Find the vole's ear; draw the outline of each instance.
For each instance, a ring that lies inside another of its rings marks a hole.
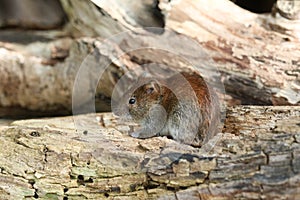
[[[147,94],[151,94],[155,92],[160,92],[160,84],[155,80],[151,80],[150,82],[145,85],[145,87],[144,87]]]

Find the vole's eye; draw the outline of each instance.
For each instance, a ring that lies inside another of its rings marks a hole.
[[[136,100],[134,97],[131,97],[129,100],[129,104],[135,104]]]

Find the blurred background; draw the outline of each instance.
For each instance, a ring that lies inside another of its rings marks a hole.
[[[260,43],[276,45],[281,44],[298,44],[298,39],[293,31],[295,27],[293,19],[297,18],[299,13],[293,2],[289,0],[288,11],[281,8],[276,0],[220,0],[220,7],[213,2],[198,1],[190,2],[189,6],[178,8],[173,1],[143,0],[136,1],[122,0],[105,1],[63,0],[0,0],[0,117],[5,124],[8,119],[15,119],[72,114],[72,89],[77,70],[84,57],[89,54],[97,43],[93,40],[99,40],[124,31],[136,28],[153,27],[168,28],[177,33],[196,38],[192,35],[203,35],[200,44],[207,48],[214,61],[220,66],[227,95],[226,100],[228,106],[242,104],[255,105],[299,105],[299,87],[299,73],[294,70],[299,64],[298,51],[297,47],[287,47],[296,54],[291,54],[291,63],[278,67],[287,67],[276,74],[281,73],[294,78],[286,80],[291,82],[277,82],[264,76],[269,73],[263,71],[272,66],[276,72],[277,62],[274,58],[258,55],[236,57],[228,54],[230,47],[242,48],[243,44],[249,45],[249,38],[267,48],[268,46]],[[110,111],[110,99],[112,86],[121,75],[120,66],[115,63],[100,89],[96,91],[97,110],[101,112]],[[252,65],[251,61],[259,63],[263,69],[261,75],[256,72],[247,75],[247,68]],[[127,66],[146,63],[140,55],[130,55],[129,61],[134,64],[122,63]],[[183,23],[184,19],[188,21],[197,21],[200,28],[203,23],[201,31],[194,29],[196,25],[190,26]],[[276,15],[292,21],[277,25],[274,21]],[[241,41],[234,39],[229,39],[230,34],[240,36]],[[113,51],[124,48],[124,43],[117,44]],[[221,68],[232,64],[240,67],[234,68]],[[222,22],[225,27],[223,34],[219,26]],[[222,21],[217,23],[212,18],[221,20],[223,14]],[[285,61],[278,57],[278,60],[278,64]],[[223,13],[217,11],[223,6]],[[189,19],[184,12],[190,12]],[[204,18],[207,12],[211,17]],[[273,55],[272,50],[267,50],[269,54]],[[233,12],[232,16],[225,14],[229,12]],[[178,26],[175,24],[180,23],[185,25]],[[282,93],[278,91],[286,87]],[[225,30],[229,30],[229,36]]]

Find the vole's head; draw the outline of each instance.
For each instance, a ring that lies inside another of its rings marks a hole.
[[[145,119],[149,114],[150,108],[156,104],[160,104],[162,99],[162,90],[161,86],[157,81],[153,80],[152,80],[147,83],[141,86],[134,91],[128,100],[127,104],[129,112],[134,121],[141,121]]]

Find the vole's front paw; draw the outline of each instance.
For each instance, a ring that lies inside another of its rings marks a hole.
[[[156,134],[155,132],[150,132],[146,130],[142,129],[140,130],[138,130],[131,133],[130,134],[131,137],[143,139],[149,138],[157,135]]]
[[[136,138],[140,138],[140,133],[138,132],[132,132],[131,134],[130,132],[130,136]]]

